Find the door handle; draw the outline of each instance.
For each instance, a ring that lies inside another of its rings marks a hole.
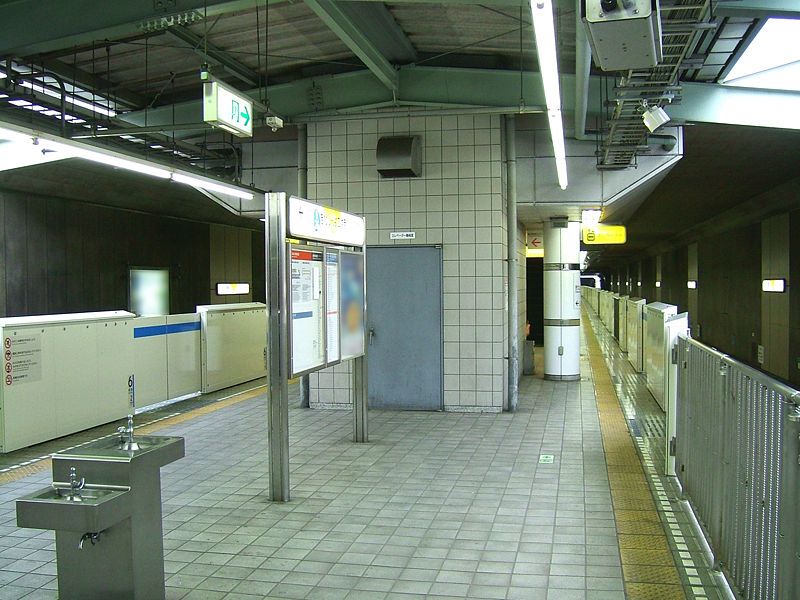
[[[372,326],[369,330],[369,345],[372,345],[374,337],[375,337],[375,331],[373,327]]]

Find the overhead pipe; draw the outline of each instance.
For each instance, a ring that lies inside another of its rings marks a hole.
[[[591,50],[581,18],[583,0],[576,0],[576,60],[575,83],[574,136],[576,140],[587,140],[591,138],[586,134],[586,129],[591,61]]]
[[[517,248],[518,240],[516,172],[515,123],[514,115],[504,116],[505,134],[504,138],[506,166],[507,210],[507,257],[508,299],[508,404],[507,408],[508,412],[516,412],[518,404],[519,368],[519,334],[518,269]]]

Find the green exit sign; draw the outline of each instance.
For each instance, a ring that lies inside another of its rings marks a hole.
[[[227,86],[215,80],[204,81],[203,88],[203,117],[204,121],[230,132],[239,137],[252,137],[253,103],[249,98]]]

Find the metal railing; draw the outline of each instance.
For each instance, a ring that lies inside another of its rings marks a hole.
[[[737,593],[746,600],[795,600],[800,597],[800,520],[799,443],[800,423],[799,392],[711,348],[681,335],[678,342],[678,387],[676,452],[677,474],[684,493],[704,529],[716,561]]]

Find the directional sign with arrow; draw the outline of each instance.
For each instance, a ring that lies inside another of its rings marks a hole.
[[[203,117],[205,121],[241,137],[252,137],[252,126],[253,102],[245,95],[213,79],[207,78],[203,85]]]

